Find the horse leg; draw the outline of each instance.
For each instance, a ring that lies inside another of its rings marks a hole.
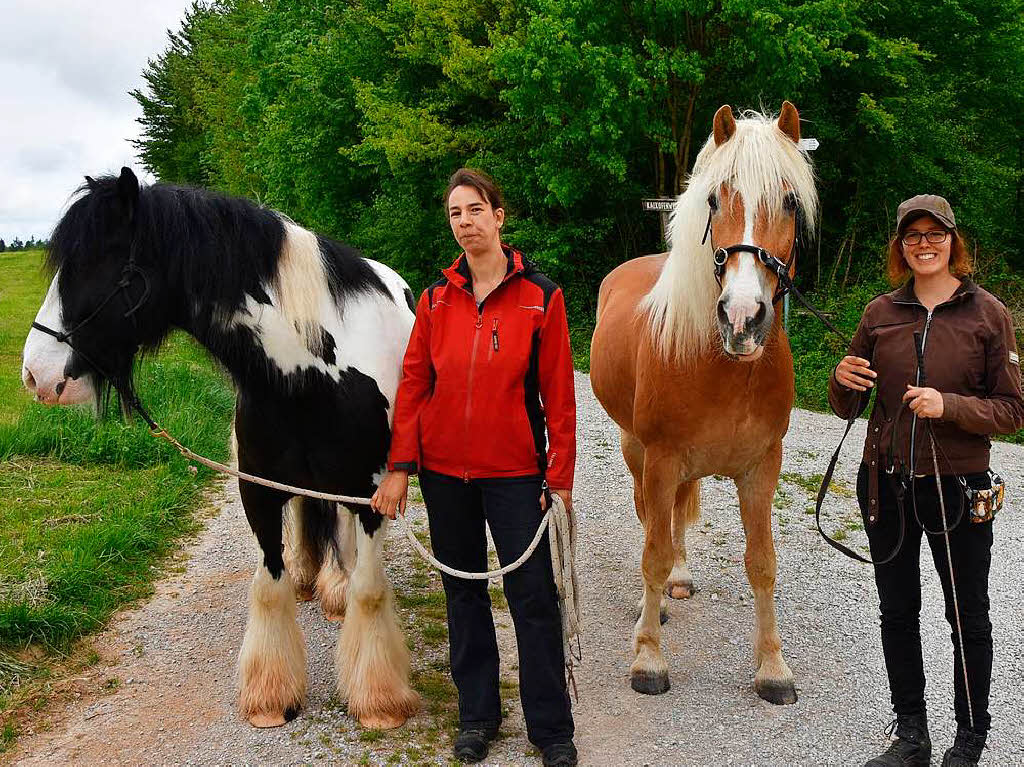
[[[635,510],[642,525],[644,524],[646,517],[643,494],[643,483],[644,449],[642,443],[625,430],[620,429],[620,445],[624,459],[633,477],[634,497]],[[667,605],[662,598],[659,610],[659,618],[661,625],[668,621]],[[636,608],[638,619],[643,609],[645,598],[642,589]]]
[[[685,539],[686,529],[700,517],[700,479],[679,484],[677,489],[672,514],[672,538],[674,558],[672,570],[669,576],[666,590],[668,595],[675,599],[691,598],[695,591],[692,575],[687,567],[687,553]]]
[[[336,664],[340,694],[348,700],[348,710],[365,728],[390,729],[401,725],[419,709],[419,697],[408,684],[410,655],[396,617],[392,591],[383,570],[381,552],[386,526],[386,519],[365,508],[356,524],[356,562],[348,586],[346,619],[342,626],[336,650]]]
[[[777,564],[771,528],[772,503],[781,466],[782,450],[780,442],[775,444],[758,465],[736,480],[746,541],[745,563],[748,579],[754,594],[756,621],[755,658],[758,667],[755,677],[755,688],[759,696],[772,703],[783,704],[796,703],[797,697],[792,672],[782,655],[782,646],[777,626],[774,598]]]
[[[333,508],[333,528],[327,532],[321,566],[316,581],[316,590],[325,617],[331,621],[340,621],[344,619],[346,608],[346,598],[351,568],[356,560],[356,517],[343,507]]]
[[[644,582],[644,597],[642,611],[634,631],[634,648],[636,656],[631,667],[631,686],[635,691],[648,694],[660,694],[666,692],[670,686],[666,662],[660,648],[661,623],[660,616],[665,584],[671,570],[673,557],[671,534],[672,509],[681,467],[678,457],[670,453],[656,454],[649,449],[645,453],[643,475],[643,493],[645,509],[645,539],[642,560],[642,570]]]
[[[295,496],[286,503],[284,515],[284,563],[295,584],[297,601],[304,602],[313,600],[314,595],[314,585],[320,565],[320,548],[315,536],[315,527],[306,509],[309,499]]]
[[[261,549],[250,590],[248,619],[239,657],[239,706],[241,715],[256,727],[270,727],[282,725],[295,717],[305,698],[307,678],[304,642],[298,623],[294,584],[282,560],[282,508],[287,498],[285,494],[246,482],[240,482],[240,493],[247,518]]]

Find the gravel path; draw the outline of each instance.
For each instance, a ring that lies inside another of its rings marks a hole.
[[[584,765],[857,765],[883,748],[889,706],[877,626],[877,603],[870,569],[842,557],[822,543],[813,527],[813,475],[822,473],[843,425],[834,417],[795,410],[788,434],[774,524],[779,563],[777,602],[785,655],[796,677],[800,701],[779,708],[760,700],[753,691],[753,605],[743,566],[743,537],[733,483],[709,477],[703,483],[703,516],[689,535],[690,563],[699,591],[691,600],[671,602],[662,641],[671,674],[672,690],[658,698],[638,695],[629,688],[630,640],[640,582],[641,531],[633,510],[630,480],[618,449],[618,431],[593,398],[586,375],[577,374],[580,452],[574,497],[580,528],[579,560],[585,612],[584,665],[578,676],[577,741]],[[160,764],[445,763],[449,730],[434,731],[434,750],[420,748],[425,727],[399,730],[379,742],[362,734],[333,696],[332,658],[337,626],[324,620],[315,604],[299,605],[309,655],[310,701],[299,719],[280,729],[256,731],[236,719],[234,666],[245,618],[245,599],[256,550],[234,490],[228,487],[201,537],[189,546],[187,568],[161,583],[152,601],[119,617],[96,643],[108,664],[92,672],[92,691],[59,715],[50,731],[21,739],[20,764],[91,763]],[[1013,507],[1024,484],[1024,448],[999,443],[993,461],[1008,483],[1008,507],[997,522],[991,590],[996,652],[991,706],[994,722],[986,764],[1024,765],[1024,724],[1020,720],[1024,653],[1018,597],[1024,563],[1024,517]],[[952,738],[952,652],[937,578],[925,553],[922,625],[934,746],[939,757]],[[863,438],[863,422],[848,441],[847,456],[836,473],[846,483],[829,503],[830,529],[854,528],[859,516],[850,491]],[[509,700],[504,737],[494,745],[488,764],[540,764],[526,739],[517,700]],[[507,678],[514,679],[514,642],[506,613],[498,618]],[[396,571],[411,564],[403,542],[392,539],[389,550]],[[847,543],[863,544],[860,527],[848,531]]]

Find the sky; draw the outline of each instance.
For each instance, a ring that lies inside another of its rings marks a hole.
[[[141,75],[148,61],[166,49],[168,29],[178,30],[190,0],[0,0],[0,26],[3,30],[0,63],[0,240],[47,238],[76,188],[83,182],[84,175],[97,176],[131,166],[144,180],[153,181],[143,170],[130,140],[139,136],[141,110],[128,93],[144,84]]]

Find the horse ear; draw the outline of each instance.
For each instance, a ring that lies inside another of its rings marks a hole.
[[[122,167],[120,175],[117,182],[118,195],[127,208],[130,216],[134,211],[140,192],[138,179],[132,171],[126,167]]]
[[[800,142],[800,121],[799,114],[795,106],[787,100],[783,102],[782,109],[777,123],[780,130],[786,135],[795,143]]]
[[[96,190],[98,186],[97,182],[89,175],[85,175],[84,178],[89,189],[92,191]]]
[[[726,104],[720,107],[715,114],[713,121],[713,125],[714,139],[716,146],[720,146],[724,143],[735,133],[736,125],[730,105]]]

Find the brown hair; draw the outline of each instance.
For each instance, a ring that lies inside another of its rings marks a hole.
[[[901,239],[908,225],[922,216],[914,216],[907,219],[890,241],[888,247],[887,273],[891,284],[897,286],[906,280],[911,271],[903,255]],[[951,234],[949,269],[950,273],[959,278],[969,276],[973,271],[973,260],[963,237],[957,229],[944,228]]]
[[[491,205],[492,209],[496,210],[504,207],[501,191],[492,179],[482,172],[469,168],[464,167],[457,170],[450,178],[443,199],[443,204],[447,207],[449,197],[455,188],[461,186],[468,186],[473,188]]]

